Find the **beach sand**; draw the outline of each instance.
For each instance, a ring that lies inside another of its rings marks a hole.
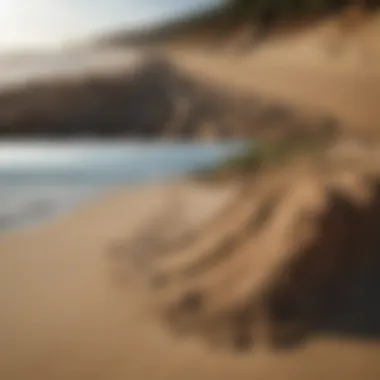
[[[339,379],[380,379],[380,346],[378,342],[349,340],[345,338],[319,337],[296,349],[279,352],[259,350],[242,355],[214,352],[196,340],[177,340],[143,310],[141,303],[141,287],[133,284],[136,278],[127,278],[128,286],[118,287],[113,279],[110,267],[109,250],[114,242],[133,235],[137,227],[162,211],[178,188],[182,189],[184,209],[188,210],[187,226],[206,220],[234,194],[234,189],[201,188],[188,183],[150,186],[142,188],[116,190],[48,225],[18,232],[0,238],[0,378],[6,380],[57,380],[180,379]]]

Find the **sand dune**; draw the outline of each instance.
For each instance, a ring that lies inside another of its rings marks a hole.
[[[298,34],[291,34],[281,38],[275,38],[243,52],[212,49],[207,47],[180,45],[166,46],[163,50],[179,68],[193,77],[213,85],[217,84],[227,89],[239,92],[254,93],[272,100],[306,109],[314,110],[324,114],[331,115],[341,121],[344,130],[377,135],[380,117],[378,102],[380,95],[380,50],[379,39],[380,15],[375,13],[372,17],[359,24],[344,28],[340,26],[340,20],[334,19],[323,21]]]

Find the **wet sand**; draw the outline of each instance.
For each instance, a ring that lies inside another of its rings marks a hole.
[[[344,337],[317,337],[301,347],[281,352],[258,349],[243,355],[214,352],[200,342],[193,340],[177,340],[143,310],[141,288],[133,285],[136,278],[127,278],[128,286],[118,287],[112,279],[107,253],[114,242],[134,234],[138,226],[164,210],[172,185],[141,188],[133,190],[118,190],[48,225],[0,238],[0,377],[7,380],[94,379],[104,380],[129,379],[325,379],[380,379],[380,345],[377,341],[351,340]],[[206,219],[221,206],[232,193],[230,189],[220,193],[214,188],[202,189],[190,184],[181,184],[190,215],[187,223],[198,223]]]

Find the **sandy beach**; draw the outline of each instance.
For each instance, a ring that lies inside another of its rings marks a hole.
[[[378,379],[380,375],[380,344],[376,341],[364,341],[350,340],[344,337],[320,337],[310,341],[303,347],[281,352],[258,350],[242,355],[214,352],[197,340],[177,340],[143,310],[137,277],[126,277],[129,286],[118,287],[113,280],[108,251],[114,243],[133,234],[137,227],[164,210],[169,199],[173,199],[173,189],[181,187],[187,216],[187,226],[205,221],[231,198],[235,190],[198,187],[190,183],[159,185],[129,190],[123,189],[117,190],[45,226],[0,237],[0,375],[2,379],[12,380],[107,379],[253,379]]]
[[[235,195],[236,187],[221,188],[186,181],[173,184],[117,189],[47,224],[0,236],[0,378],[6,380],[168,380],[205,379],[274,380],[376,380],[380,379],[380,335],[370,337],[341,334],[315,334],[300,346],[279,350],[258,346],[243,354],[213,350],[200,339],[179,339],[161,324],[144,304],[144,279],[131,271],[121,271],[113,250],[120,243],[137,236],[137,229],[159,215],[164,215],[161,222],[155,223],[162,233],[167,228],[165,218],[167,212],[172,226],[183,232],[190,231],[208,220]],[[320,109],[346,123],[346,130],[378,132],[379,118],[380,79],[375,48],[371,67],[362,65],[355,60],[328,61],[318,55],[319,47],[313,35],[307,35],[302,43],[278,46],[238,59],[234,55],[213,54],[176,48],[164,52],[186,73],[199,79],[239,91],[259,93],[282,102]],[[268,235],[262,234],[241,256],[250,258],[252,247],[258,240],[265,249],[268,236],[273,239],[274,255],[282,240],[275,240],[277,221],[280,230],[293,215],[292,211],[304,211],[298,205],[297,196],[289,196],[294,205],[289,206],[282,200],[280,211],[285,209],[284,217],[275,218]],[[238,269],[242,267],[249,281],[250,273],[238,257],[233,280],[240,276]],[[176,204],[178,190],[183,196],[184,219]],[[212,283],[205,274],[202,279],[213,297]],[[364,222],[377,219],[364,208]],[[214,281],[224,285],[226,271]],[[286,190],[293,189],[289,180]],[[313,188],[309,183],[305,177],[306,187]],[[361,181],[366,175],[359,173]]]

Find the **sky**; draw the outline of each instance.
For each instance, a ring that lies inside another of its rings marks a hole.
[[[120,28],[131,28],[154,22],[159,22],[178,14],[212,6],[221,0],[0,0],[0,50],[15,50],[27,48],[36,48],[59,45],[63,42],[86,38],[103,32],[116,30]]]

